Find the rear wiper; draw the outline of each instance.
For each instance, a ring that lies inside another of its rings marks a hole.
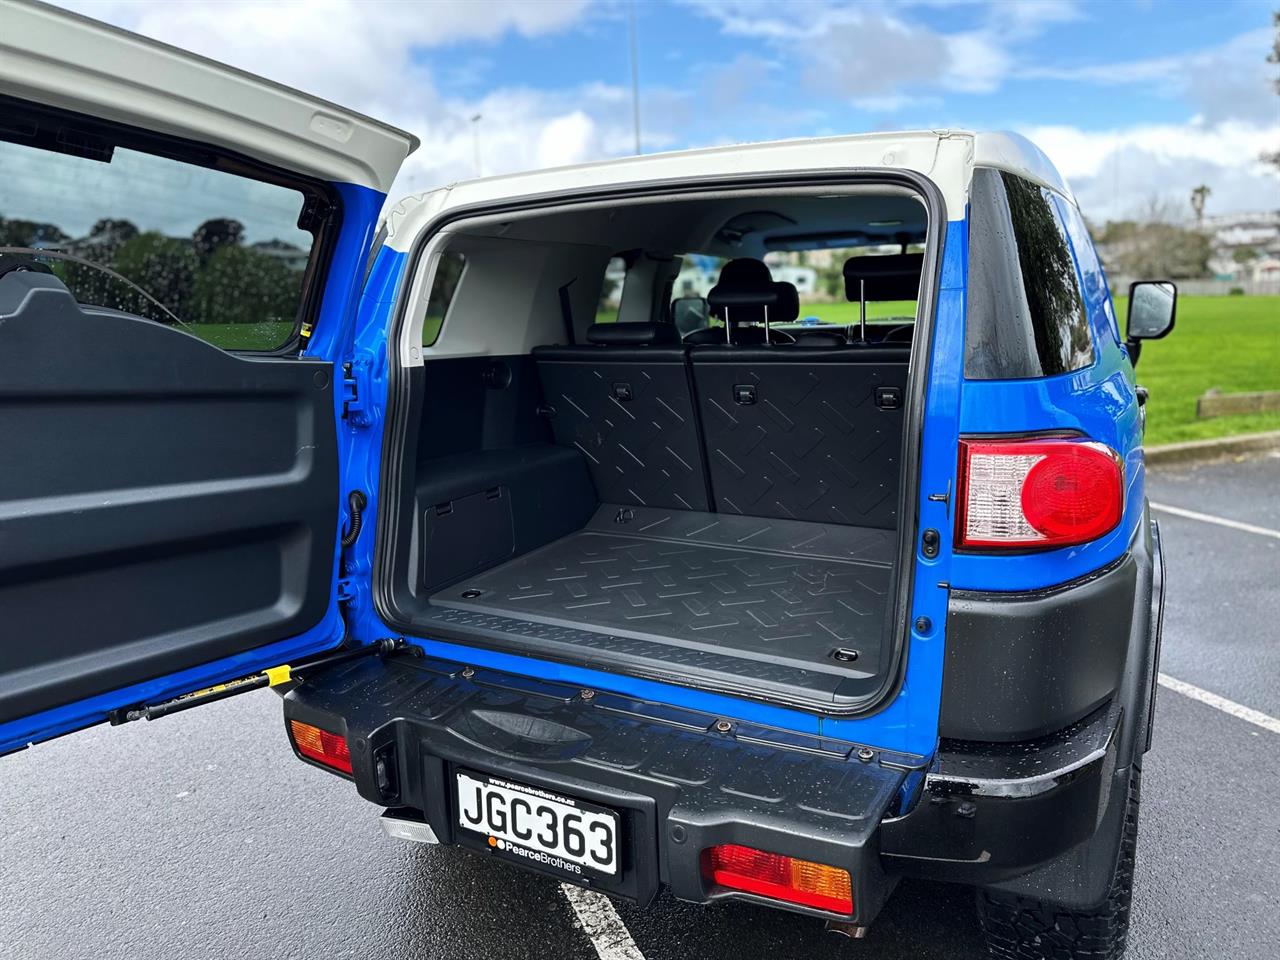
[[[11,254],[27,255],[37,258],[48,258],[70,262],[100,270],[135,291],[178,324],[186,328],[187,324],[150,293],[133,281],[113,270],[93,261],[62,251],[24,247],[0,247],[0,255]]]

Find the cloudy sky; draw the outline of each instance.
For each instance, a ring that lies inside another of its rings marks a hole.
[[[1280,71],[1264,61],[1275,33],[1267,0],[1038,0],[922,0],[839,2],[830,0],[636,0],[643,148],[646,152],[722,143],[873,130],[948,126],[1021,131],[1041,145],[1071,182],[1087,214],[1096,219],[1132,215],[1159,198],[1185,212],[1191,186],[1210,185],[1209,213],[1280,208],[1280,178],[1257,162],[1259,152],[1280,149],[1280,101],[1271,82]],[[634,151],[628,49],[629,0],[361,0],[174,2],[170,0],[82,0],[65,4],[79,11],[295,86],[406,128],[423,141],[392,193],[416,192],[476,173],[470,117],[478,113],[484,174],[624,155]]]

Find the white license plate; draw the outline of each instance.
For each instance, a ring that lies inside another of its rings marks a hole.
[[[553,792],[481,774],[457,772],[458,824],[464,829],[487,836],[490,847],[510,855],[514,860],[561,868],[570,874],[580,874],[583,868],[610,875],[618,873],[619,817],[611,811],[589,805]]]

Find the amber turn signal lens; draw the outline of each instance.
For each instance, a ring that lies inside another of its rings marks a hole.
[[[844,869],[728,843],[705,851],[710,879],[719,886],[846,915],[853,914],[853,904],[850,873]]]
[[[348,775],[352,775],[352,765],[348,745],[345,737],[321,729],[292,719],[290,723],[291,736],[300,755]]]

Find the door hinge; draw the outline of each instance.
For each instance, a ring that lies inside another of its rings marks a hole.
[[[367,405],[371,393],[369,364],[365,361],[345,361],[342,366],[343,374],[343,419],[354,425],[367,426],[370,421]]]

